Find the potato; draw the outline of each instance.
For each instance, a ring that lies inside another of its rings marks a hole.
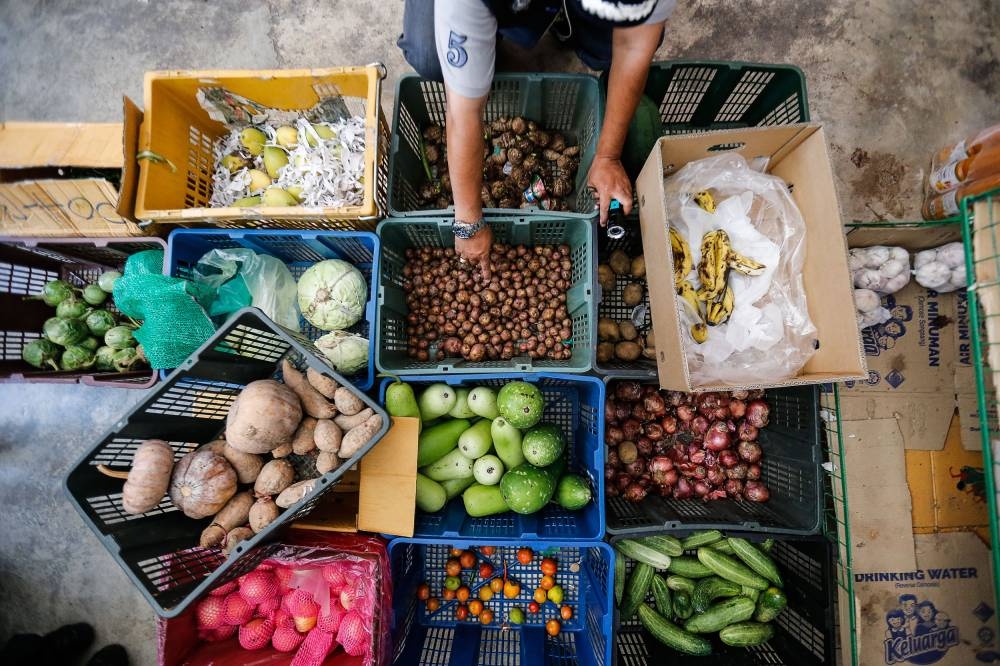
[[[281,363],[282,372],[284,383],[296,393],[301,401],[304,412],[316,419],[331,418],[336,415],[337,409],[334,405],[330,404],[324,396],[306,380],[305,376],[294,367],[288,360],[284,359]]]
[[[374,413],[371,408],[367,408],[351,416],[341,414],[333,419],[334,423],[341,428],[342,431],[346,432],[366,422]]]
[[[607,264],[600,264],[598,267],[598,282],[603,290],[610,292],[614,289],[616,278],[614,271]]]
[[[335,380],[319,372],[311,367],[308,367],[306,373],[307,381],[318,391],[325,397],[332,400],[336,391],[339,386]]]
[[[382,426],[382,415],[374,414],[362,424],[351,429],[344,436],[338,454],[340,458],[347,459],[351,458],[367,444]]]
[[[632,259],[630,269],[630,273],[633,278],[640,279],[646,277],[646,268],[644,259],[644,255],[640,255]]]
[[[321,474],[325,474],[338,468],[341,464],[341,460],[336,452],[322,451],[318,456],[316,460],[316,470]]]
[[[292,442],[286,442],[286,443],[271,451],[271,455],[275,458],[284,458],[290,455],[294,452]]]
[[[142,514],[158,506],[168,489],[174,464],[173,450],[168,443],[162,440],[147,440],[136,449],[131,468],[122,490],[122,507],[125,512],[131,514]]]
[[[257,380],[247,385],[230,407],[226,424],[226,440],[229,445],[243,452],[258,454],[268,453],[288,440],[297,428],[302,418],[301,400],[291,388],[274,380]]]
[[[315,431],[318,420],[308,416],[306,416],[293,436],[291,444],[293,453],[297,455],[305,455],[316,448],[314,436]],[[278,458],[283,456],[274,456]]]
[[[638,336],[638,331],[632,322],[628,320],[622,320],[618,325],[622,340],[627,341],[635,341]]]
[[[615,346],[613,342],[601,342],[597,348],[597,361],[603,363],[609,362],[614,358]]]
[[[600,318],[598,325],[598,336],[601,341],[617,342],[620,338],[619,325],[609,318]]]
[[[248,517],[250,526],[254,533],[258,533],[275,520],[280,515],[281,511],[270,496],[258,499],[250,508]]]
[[[639,345],[634,342],[626,341],[615,344],[615,354],[618,359],[625,361],[634,361],[638,359],[641,353],[641,349]]]
[[[254,493],[259,497],[279,494],[294,481],[295,471],[291,463],[283,459],[277,459],[269,462],[263,467],[254,485]]]
[[[252,529],[246,526],[243,526],[232,529],[226,536],[223,550],[227,555],[233,551],[241,542],[253,537],[254,533]]]
[[[293,484],[281,492],[275,501],[278,507],[283,508],[287,508],[300,501],[312,491],[316,483],[316,479],[307,479]]]
[[[625,275],[629,273],[631,269],[631,260],[623,250],[620,249],[613,251],[609,259],[610,268],[618,275]]]
[[[340,413],[349,416],[356,415],[364,409],[364,402],[359,398],[349,389],[345,387],[341,387],[336,390],[334,401],[335,399],[336,408]]]
[[[263,459],[258,455],[243,452],[227,444],[223,447],[221,455],[226,459],[237,473],[238,483],[245,484],[253,483],[259,474],[264,464]]]
[[[641,284],[637,283],[630,283],[623,288],[622,295],[622,300],[625,305],[631,307],[638,305],[642,302],[644,294],[644,290]]]
[[[342,444],[343,432],[337,424],[328,419],[317,420],[314,432],[314,439],[315,447],[321,451],[335,453],[339,451]]]

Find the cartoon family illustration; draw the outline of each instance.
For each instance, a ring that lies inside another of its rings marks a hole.
[[[903,594],[898,599],[900,607],[889,611],[886,615],[886,620],[888,627],[885,633],[886,639],[904,638],[908,636],[919,636],[949,627],[950,619],[946,613],[937,610],[932,602],[927,600],[918,603],[918,598],[912,594]]]

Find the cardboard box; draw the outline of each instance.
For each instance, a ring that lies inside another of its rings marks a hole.
[[[122,124],[49,123],[9,122],[0,124],[0,236],[63,237],[114,237],[143,235],[144,231],[116,211],[118,196],[117,189],[103,177],[69,178],[62,175],[67,168],[120,170],[123,164]]]
[[[771,387],[836,382],[867,377],[855,315],[843,228],[824,132],[819,124],[802,124],[664,137],[658,141],[637,181],[641,226],[645,252],[667,257],[665,261],[647,262],[647,269],[653,325],[657,333],[657,361],[660,383],[665,388],[684,391],[731,389],[735,386],[692,386],[683,349],[691,341],[678,316],[665,205],[664,178],[689,162],[716,154],[721,150],[736,150],[749,161],[764,157],[768,160],[768,172],[785,180],[792,188],[792,195],[808,227],[803,275],[810,315],[818,334],[818,349],[796,378],[774,382],[763,378],[754,387]]]
[[[346,532],[364,531],[401,536],[413,537],[416,505],[415,496],[417,465],[417,442],[419,434],[419,418],[393,417],[389,431],[360,462],[360,470],[346,473],[339,484],[330,492],[325,494],[307,517],[292,524],[294,528]]]

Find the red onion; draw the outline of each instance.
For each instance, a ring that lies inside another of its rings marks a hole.
[[[615,421],[619,423],[623,422],[628,419],[631,413],[631,407],[627,404],[617,404],[615,408]]]
[[[636,458],[636,459],[623,465],[623,470],[629,475],[634,478],[639,477],[645,473],[646,469],[646,464],[644,458]]]
[[[704,443],[705,448],[710,451],[719,452],[729,448],[730,444],[730,437],[727,425],[724,421],[714,421],[705,434]]]
[[[696,481],[693,487],[694,494],[700,497],[703,497],[707,495],[711,492],[711,488],[707,482],[703,481]]]
[[[609,423],[616,421],[616,412],[614,398],[612,397],[607,397],[604,408],[604,417],[606,422]]]
[[[749,391],[743,389],[739,389],[731,392],[730,394],[733,399],[744,401],[749,397]]]
[[[747,397],[746,399],[750,400],[754,400],[758,399],[763,398],[765,393],[763,389],[755,389],[747,391]]]
[[[691,484],[683,477],[678,479],[677,483],[673,491],[673,499],[689,499],[692,495],[692,489]]]
[[[726,480],[726,476],[723,470],[717,466],[707,467],[707,474],[706,479],[712,486],[717,487],[722,486]]]
[[[623,433],[626,440],[635,441],[642,431],[642,425],[640,421],[633,418],[628,418],[623,425]]]
[[[742,400],[734,399],[730,401],[728,406],[730,414],[733,419],[739,419],[744,417],[746,409],[746,403]]]
[[[761,466],[758,464],[752,464],[748,466],[746,478],[747,480],[754,481],[760,479],[761,475]]]
[[[664,436],[664,431],[661,425],[655,421],[647,423],[643,426],[643,430],[646,436],[652,440],[661,440]]]
[[[697,465],[694,469],[692,475],[696,480],[702,480],[707,478],[707,468],[703,465]]]
[[[746,408],[746,420],[755,427],[760,428],[767,426],[769,421],[769,407],[765,401],[757,399],[750,402]]]
[[[615,478],[615,484],[619,490],[624,491],[632,482],[631,477],[627,474],[623,473],[619,473]]]
[[[627,464],[633,462],[638,456],[638,450],[635,443],[631,441],[625,441],[618,445],[618,455],[622,464]]]
[[[740,422],[739,426],[737,428],[737,438],[742,441],[753,441],[757,439],[759,432],[757,428],[752,425],[746,420]]]
[[[631,417],[641,422],[646,421],[650,419],[650,415],[641,402],[638,402],[632,405],[631,413]]]
[[[690,405],[683,404],[676,407],[676,414],[678,419],[685,422],[691,421],[695,416],[694,411]]]
[[[644,473],[638,478],[638,482],[643,488],[648,489],[652,484],[652,477],[648,473]]]
[[[617,449],[609,447],[606,456],[606,464],[613,467],[617,468],[621,463]]]
[[[692,421],[692,432],[698,436],[704,435],[707,431],[709,426],[709,420],[703,416],[696,416]]]
[[[682,462],[677,465],[677,469],[685,476],[692,476],[694,469],[698,466],[694,463],[688,462]]]
[[[668,391],[666,399],[668,405],[672,407],[676,407],[682,404],[685,398],[685,394],[677,391]]]
[[[658,393],[659,391],[658,387],[654,384],[643,384],[642,395],[644,397],[654,393]]]
[[[646,411],[650,413],[654,419],[662,417],[666,410],[666,406],[663,397],[656,392],[644,396],[643,405]]]
[[[606,428],[605,439],[606,443],[611,444],[618,444],[625,439],[623,430],[621,428],[613,426]]]
[[[604,478],[606,482],[612,482],[618,473],[618,469],[614,466],[609,464],[605,464],[604,471]]]
[[[716,408],[713,412],[712,418],[719,420],[724,420],[728,418],[730,414],[728,407],[721,406]]]
[[[615,388],[615,396],[619,401],[633,402],[639,400],[642,396],[643,387],[638,381],[619,381]]]
[[[726,491],[722,488],[718,488],[713,490],[704,498],[706,501],[724,499],[726,498]]]
[[[648,466],[650,473],[654,475],[664,473],[673,469],[674,465],[672,460],[665,456],[658,456],[651,459]]]
[[[677,417],[669,415],[664,417],[660,422],[660,425],[666,435],[677,433],[678,427]]]
[[[759,462],[762,456],[762,451],[760,446],[755,442],[746,442],[742,441],[738,443],[737,452],[741,460],[749,464],[751,464]]]
[[[727,469],[727,478],[732,479],[743,480],[747,478],[748,470],[748,464],[740,462],[732,467]]]
[[[637,483],[632,483],[627,487],[623,493],[624,498],[632,502],[640,502],[647,496],[647,489]]]
[[[685,450],[682,444],[676,444],[668,449],[665,454],[667,456],[676,463],[682,461],[685,455]]]
[[[718,459],[721,466],[725,468],[731,468],[739,462],[739,459],[735,452],[730,449],[728,449],[719,453]]]
[[[656,487],[656,491],[658,495],[662,497],[666,497],[670,495],[672,491],[672,485],[668,484],[661,484]]]
[[[688,457],[691,463],[698,464],[704,463],[706,456],[706,452],[701,449],[697,449],[690,453]]]
[[[678,473],[675,469],[671,469],[663,474],[663,485],[673,486],[677,484],[679,479]]]
[[[752,502],[762,503],[769,501],[769,491],[765,484],[758,481],[748,481],[746,484],[743,492],[746,499]]]
[[[736,479],[728,479],[725,483],[725,489],[728,495],[735,499],[741,499],[743,490],[743,481]]]
[[[707,467],[718,466],[718,457],[715,453],[710,451],[706,451],[704,458],[704,463]]]
[[[620,495],[620,491],[616,485],[612,484],[605,484],[605,493],[607,497],[617,497]]]
[[[637,443],[637,449],[639,457],[647,458],[653,454],[653,441],[647,437],[640,437]]]

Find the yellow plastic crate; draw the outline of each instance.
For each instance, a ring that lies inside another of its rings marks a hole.
[[[381,84],[387,72],[381,63],[365,66],[318,69],[278,70],[147,71],[144,84],[144,110],[134,154],[126,157],[134,162],[136,155],[146,150],[166,158],[177,170],[160,161],[138,160],[134,213],[136,219],[187,226],[215,226],[233,228],[358,229],[372,230],[386,207],[386,183],[389,129],[380,105]],[[366,124],[365,193],[362,205],[343,207],[294,207],[208,208],[212,184],[214,142],[228,130],[225,125],[209,118],[196,99],[197,89],[207,86],[218,86],[271,108],[286,110],[307,110],[316,104],[324,93],[337,89],[352,113],[364,116]]]

